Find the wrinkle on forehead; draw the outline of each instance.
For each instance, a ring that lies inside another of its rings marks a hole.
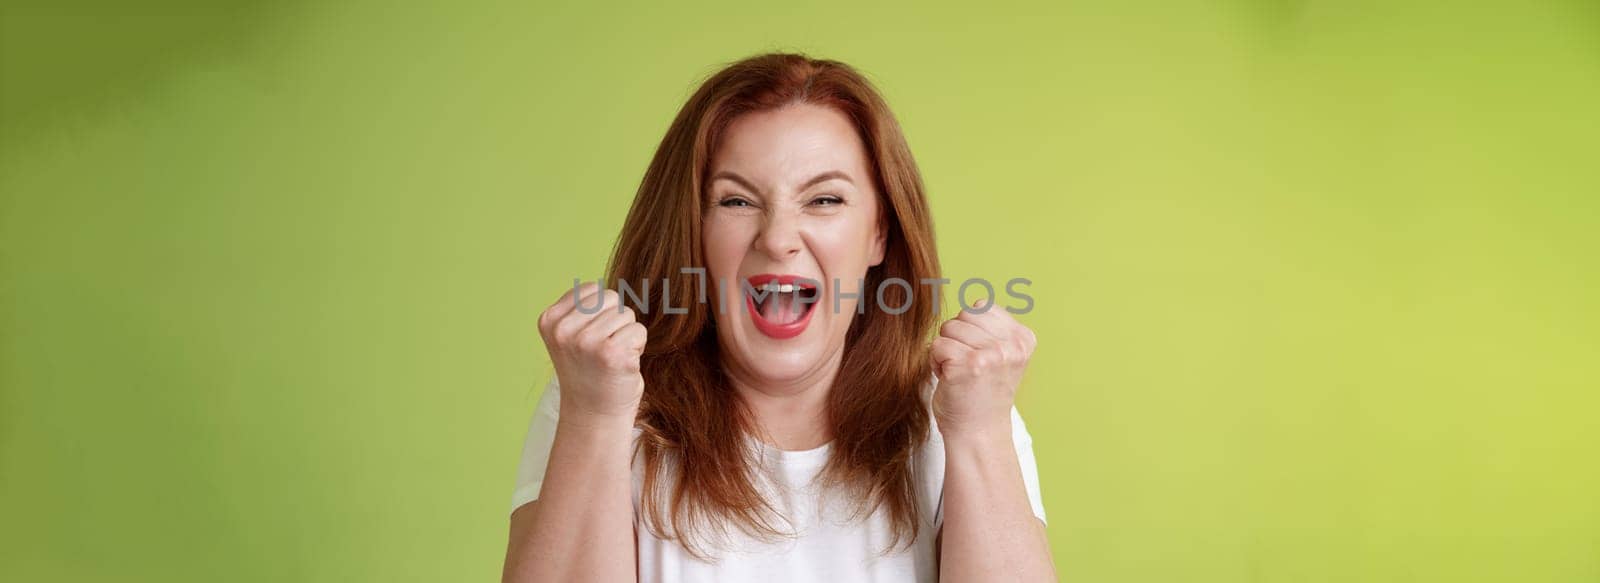
[[[809,104],[797,104],[775,110],[745,114],[731,123],[713,160],[712,173],[725,170],[739,174],[764,190],[763,194],[787,193],[815,175],[831,170],[840,170],[849,175],[858,188],[870,188],[869,171],[865,147],[854,126],[845,115],[831,108]]]

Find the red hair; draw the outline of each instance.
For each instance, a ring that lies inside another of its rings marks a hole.
[[[898,124],[880,94],[853,68],[838,62],[776,52],[736,61],[707,79],[680,110],[659,145],[642,180],[606,270],[609,282],[671,282],[651,289],[635,308],[650,337],[640,363],[646,386],[637,419],[644,432],[638,445],[644,461],[644,516],[647,527],[660,538],[679,541],[690,554],[706,559],[703,537],[728,534],[729,524],[760,539],[786,534],[775,524],[781,519],[754,485],[757,460],[745,444],[753,429],[752,418],[722,372],[717,337],[708,304],[681,300],[700,297],[702,278],[680,271],[687,267],[704,268],[701,229],[707,202],[703,191],[712,156],[731,121],[742,114],[804,102],[833,108],[851,119],[866,147],[887,230],[884,261],[866,272],[862,301],[868,301],[881,282],[893,277],[911,283],[909,298],[905,286],[891,285],[884,290],[883,305],[911,307],[899,315],[872,308],[854,318],[846,336],[842,366],[828,396],[827,417],[834,439],[830,458],[818,479],[836,495],[857,501],[857,519],[885,509],[890,517],[894,545],[912,543],[919,533],[911,460],[916,447],[927,438],[931,423],[921,389],[930,377],[926,343],[938,318],[931,290],[921,280],[941,277],[931,220],[920,175]],[[661,293],[670,293],[675,306],[687,303],[687,314],[666,314],[660,307]]]

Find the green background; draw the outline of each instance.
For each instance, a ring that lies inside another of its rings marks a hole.
[[[5,2],[0,29],[0,581],[466,581],[498,578],[514,470],[529,413],[549,372],[534,319],[574,278],[598,274],[653,148],[690,90],[722,63],[775,48],[852,62],[876,81],[900,117],[928,185],[948,277],[1030,278],[1037,309],[1022,318],[1042,339],[1018,403],[1035,437],[1055,559],[1065,581],[1392,581],[1600,582],[1600,289],[1600,5],[1592,1],[1345,2],[1279,1],[828,4],[588,5],[512,2]]]

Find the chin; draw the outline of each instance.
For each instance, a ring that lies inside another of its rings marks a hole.
[[[740,367],[747,374],[762,381],[778,384],[805,379],[807,375],[814,374],[831,356],[829,343],[826,337],[829,330],[824,326],[808,330],[796,337],[781,340],[768,337],[757,331],[750,321],[734,323],[741,328],[740,333],[722,338],[724,349],[724,358],[733,357],[739,361]]]
[[[822,362],[825,356],[820,347],[798,346],[779,350],[761,350],[751,351],[748,355],[748,363],[751,373],[772,381],[790,381],[797,380],[814,371]]]

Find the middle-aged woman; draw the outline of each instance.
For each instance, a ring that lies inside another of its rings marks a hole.
[[[577,286],[539,315],[538,326],[556,371],[531,421],[518,474],[504,572],[505,581],[698,582],[1054,581],[1031,439],[1012,402],[1035,344],[1034,334],[991,300],[976,302],[938,326],[940,271],[923,184],[904,137],[882,97],[859,73],[843,63],[792,54],[765,54],[732,64],[706,80],[680,111],[661,141],[643,179],[609,262],[606,283]]]

